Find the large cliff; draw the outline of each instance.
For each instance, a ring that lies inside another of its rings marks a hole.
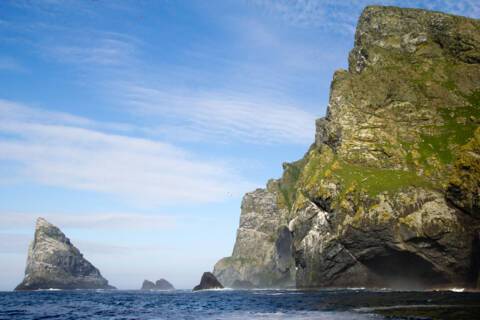
[[[114,289],[93,265],[85,259],[78,249],[74,246],[61,230],[42,218],[38,218],[36,224],[34,239],[29,248],[24,280],[17,286],[15,290],[27,290],[48,289],[52,288],[61,289]]]
[[[373,6],[365,9],[360,18],[355,35],[355,45],[349,56],[349,70],[339,70],[333,75],[327,117],[317,120],[315,142],[301,160],[285,164],[281,179],[269,181],[266,188],[247,193],[243,199],[240,223],[232,256],[222,259],[215,265],[214,273],[224,285],[231,286],[237,281],[247,281],[258,287],[296,286],[305,287],[365,286],[370,287],[411,287],[476,286],[478,282],[480,207],[480,21],[441,13],[414,9]]]

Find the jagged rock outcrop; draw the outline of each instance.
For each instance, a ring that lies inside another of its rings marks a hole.
[[[14,290],[27,290],[48,289],[52,288],[61,289],[116,289],[109,285],[107,280],[103,278],[98,269],[93,266],[58,228],[42,218],[38,218],[36,224],[34,239],[29,247],[27,263],[24,280]]]
[[[349,56],[349,70],[339,70],[334,74],[326,118],[317,120],[315,142],[301,160],[285,165],[281,179],[268,181],[267,187],[245,195],[233,256],[221,260],[215,265],[214,274],[227,286],[237,281],[248,281],[259,287],[289,286],[306,287],[432,287],[455,286],[475,287],[478,280],[478,236],[480,228],[480,53],[480,21],[436,12],[392,7],[371,6],[366,8],[360,18],[355,37],[355,45]]]
[[[144,280],[142,284],[141,290],[175,290],[175,289],[171,283],[164,279],[159,279],[161,280],[157,280],[154,284],[153,282],[148,280]]]
[[[211,272],[204,272],[201,279],[200,284],[194,287],[192,291],[197,291],[211,289],[221,289],[225,288],[223,286]]]

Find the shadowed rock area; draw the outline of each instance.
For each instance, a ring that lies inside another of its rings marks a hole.
[[[205,272],[202,276],[200,284],[194,287],[193,291],[205,290],[210,289],[221,289],[225,288],[223,286],[211,272]]]
[[[480,21],[431,11],[377,6],[370,6],[363,11],[356,30],[354,47],[350,53],[348,70],[339,70],[334,73],[326,117],[317,120],[315,140],[303,158],[295,162],[283,164],[284,173],[280,179],[269,181],[265,189],[258,189],[245,195],[242,201],[240,223],[232,256],[221,260],[214,266],[214,273],[223,284],[230,286],[237,281],[248,281],[256,287],[381,287],[404,288],[475,287],[479,285],[480,168]]]
[[[59,289],[116,289],[109,285],[107,280],[103,278],[98,269],[93,266],[58,228],[42,218],[38,218],[36,224],[34,239],[29,248],[24,280],[14,290],[27,290],[48,289],[52,288]]]

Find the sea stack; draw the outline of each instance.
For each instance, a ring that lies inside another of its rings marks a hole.
[[[211,272],[205,272],[202,276],[200,284],[195,287],[194,287],[193,291],[205,290],[210,289],[221,289],[225,288],[223,286]]]
[[[60,289],[116,289],[109,285],[107,280],[103,278],[99,270],[83,257],[82,253],[74,246],[61,230],[42,218],[38,218],[36,223],[34,239],[29,248],[24,280],[14,290]]]
[[[174,286],[171,283],[164,279],[159,279],[161,280],[157,280],[154,284],[153,282],[148,280],[144,280],[141,290],[175,290]]]

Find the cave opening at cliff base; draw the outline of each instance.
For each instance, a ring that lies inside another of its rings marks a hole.
[[[375,287],[399,289],[425,289],[439,287],[449,282],[442,273],[435,268],[433,264],[421,257],[411,252],[401,251],[391,249],[387,249],[382,253],[361,262],[372,272],[369,276],[369,286]]]

